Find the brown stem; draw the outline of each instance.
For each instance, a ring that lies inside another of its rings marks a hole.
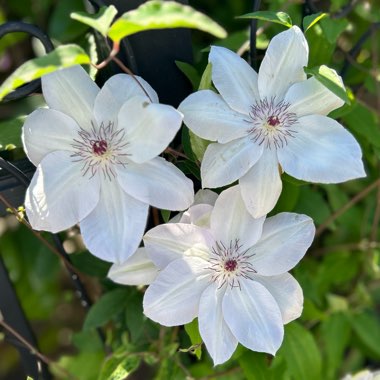
[[[170,154],[175,157],[181,157],[189,160],[189,159],[185,154],[175,150],[173,148],[169,147],[167,147],[164,152],[165,153]]]
[[[41,353],[31,344],[22,336],[2,319],[2,317],[0,314],[0,324],[6,331],[12,335],[21,343],[28,349],[29,349],[31,353],[39,358],[43,362],[50,366],[53,366],[63,373],[65,374],[65,378],[68,378],[74,380],[79,380],[75,376],[46,356]]]
[[[380,185],[380,179],[379,179],[374,182],[368,186],[355,196],[352,199],[339,209],[334,212],[330,217],[317,228],[315,236],[317,237],[321,235],[324,230],[335,220],[358,202],[368,194],[374,189]]]
[[[111,50],[109,55],[105,60],[98,64],[92,64],[95,68],[100,69],[101,69],[108,65],[111,60],[119,53],[120,47],[119,43],[118,42],[114,42],[112,50]]]

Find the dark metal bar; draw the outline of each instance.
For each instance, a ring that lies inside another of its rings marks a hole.
[[[256,41],[257,27],[258,20],[256,19],[252,19],[250,23],[250,47],[249,62],[252,67],[257,71],[258,68],[257,55]],[[259,10],[260,6],[260,0],[254,0],[253,3],[253,10],[251,11],[255,12]]]

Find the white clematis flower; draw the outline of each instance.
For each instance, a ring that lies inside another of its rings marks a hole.
[[[343,105],[343,101],[314,78],[307,79],[303,68],[308,63],[308,47],[306,39],[300,29],[295,26],[274,37],[269,45],[258,74],[239,56],[226,48],[213,46],[209,56],[212,67],[212,80],[219,94],[209,90],[200,91],[191,95],[182,102],[179,109],[184,115],[184,122],[192,131],[201,137],[216,142],[208,146],[202,161],[201,171],[203,187],[215,188],[227,185],[238,180],[242,195],[247,208],[255,218],[266,214],[274,207],[282,191],[281,170],[300,180],[323,183],[337,183],[364,176],[361,150],[354,137],[337,122],[326,116],[333,110]]]
[[[137,248],[144,232],[149,205],[170,210],[183,210],[193,202],[193,184],[174,165],[157,156],[163,151],[174,137],[181,125],[182,115],[171,106],[159,104],[156,92],[141,78],[137,77],[149,97],[130,75],[123,74],[115,75],[107,81],[101,90],[97,86],[80,65],[48,74],[42,78],[43,93],[49,108],[36,110],[27,118],[23,128],[23,138],[24,148],[30,160],[38,168],[27,191],[25,203],[27,215],[34,229],[56,232],[69,228],[79,222],[85,244],[94,255],[111,262],[124,262]]]
[[[166,254],[163,261],[156,254],[151,255],[149,250],[144,247],[139,247],[136,252],[123,263],[114,263],[109,270],[108,277],[113,281],[125,285],[148,285],[154,281],[158,274],[168,263],[168,259]],[[206,189],[207,190],[199,190],[195,195],[193,205],[187,211],[178,214],[169,221],[169,223],[180,223],[193,224],[201,227],[205,226],[209,227],[211,212],[218,195],[214,192]],[[181,256],[176,255],[171,258],[176,259]]]
[[[315,230],[312,220],[308,216],[289,213],[282,213],[273,217],[254,219],[248,212],[241,197],[239,188],[235,186],[225,191],[219,196],[211,213],[209,228],[180,223],[160,225],[147,232],[144,237],[144,243],[152,257],[158,257],[167,264],[147,290],[144,299],[144,312],[149,318],[166,326],[185,325],[198,316],[200,333],[215,365],[225,362],[230,358],[239,342],[247,348],[257,351],[275,354],[282,342],[284,330],[283,325],[299,317],[302,311],[303,299],[302,290],[296,280],[287,272],[296,265],[303,256],[313,240]]]

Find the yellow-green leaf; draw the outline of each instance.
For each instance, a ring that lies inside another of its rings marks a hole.
[[[311,68],[305,68],[305,73],[314,76],[315,78],[332,92],[344,101],[345,103],[350,104],[350,101],[345,88],[339,76],[335,70],[323,65]]]
[[[285,26],[289,28],[292,27],[292,21],[290,17],[287,13],[283,12],[261,11],[256,11],[258,12],[254,12],[242,15],[243,16],[239,16],[236,18],[251,19],[257,19],[261,20],[280,24]]]
[[[22,65],[10,76],[6,79],[0,87],[0,101],[8,94],[15,89],[33,80],[41,77],[46,74],[50,73],[59,69],[79,64],[90,64],[90,58],[80,46],[72,44],[69,45],[63,45],[57,48],[53,51],[44,56],[33,59],[26,62]]]
[[[116,7],[112,5],[108,7],[101,7],[97,14],[93,15],[90,15],[84,12],[73,12],[70,16],[71,18],[89,26],[98,31],[104,36],[106,37],[110,26],[113,20],[117,13]]]
[[[171,28],[192,28],[207,32],[219,38],[224,38],[227,34],[225,30],[210,18],[188,6],[172,1],[167,1],[153,0],[145,3],[136,9],[125,13],[111,26],[108,32],[108,36],[114,41],[118,41],[127,36],[143,31],[147,30]]]
[[[318,22],[328,14],[319,12],[318,13],[307,16],[303,19],[303,28],[305,33]]]

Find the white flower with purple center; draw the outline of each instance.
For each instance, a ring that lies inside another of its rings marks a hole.
[[[151,257],[167,264],[147,290],[144,297],[144,313],[153,320],[165,326],[174,326],[188,323],[198,316],[200,333],[208,351],[213,359],[215,365],[227,361],[236,349],[238,342],[246,347],[255,351],[270,353],[274,355],[282,343],[284,330],[283,325],[301,316],[303,304],[303,294],[298,282],[288,273],[301,259],[313,240],[315,229],[312,219],[304,215],[284,213],[268,218],[254,219],[246,209],[238,187],[234,186],[220,194],[211,213],[209,226],[201,227],[192,224],[172,223],[158,226],[147,232],[143,238],[145,246]]]
[[[136,251],[145,229],[149,206],[172,210],[185,210],[193,201],[193,184],[174,165],[157,156],[167,147],[181,126],[182,114],[170,106],[159,104],[156,92],[141,77],[136,77],[140,85],[131,76],[124,74],[115,75],[100,89],[79,65],[46,75],[42,79],[43,93],[49,108],[38,109],[28,116],[23,127],[23,140],[25,152],[37,169],[26,194],[25,206],[28,218],[34,229],[55,232],[64,230],[79,222],[85,244],[94,255],[111,262],[123,262]]]
[[[247,208],[255,218],[266,214],[274,207],[282,191],[281,173],[285,172],[296,178],[307,181],[321,183],[337,183],[364,176],[361,148],[352,135],[337,122],[326,116],[333,110],[343,105],[343,101],[320,83],[313,77],[307,79],[304,69],[308,61],[308,47],[306,39],[300,29],[295,26],[274,37],[269,45],[258,74],[238,55],[225,48],[213,46],[208,59],[212,65],[212,80],[219,94],[209,90],[203,90],[192,94],[182,102],[179,108],[184,115],[184,123],[195,133],[206,140],[217,141],[208,146],[201,164],[202,187],[215,188],[231,184],[238,179],[242,195]]]

